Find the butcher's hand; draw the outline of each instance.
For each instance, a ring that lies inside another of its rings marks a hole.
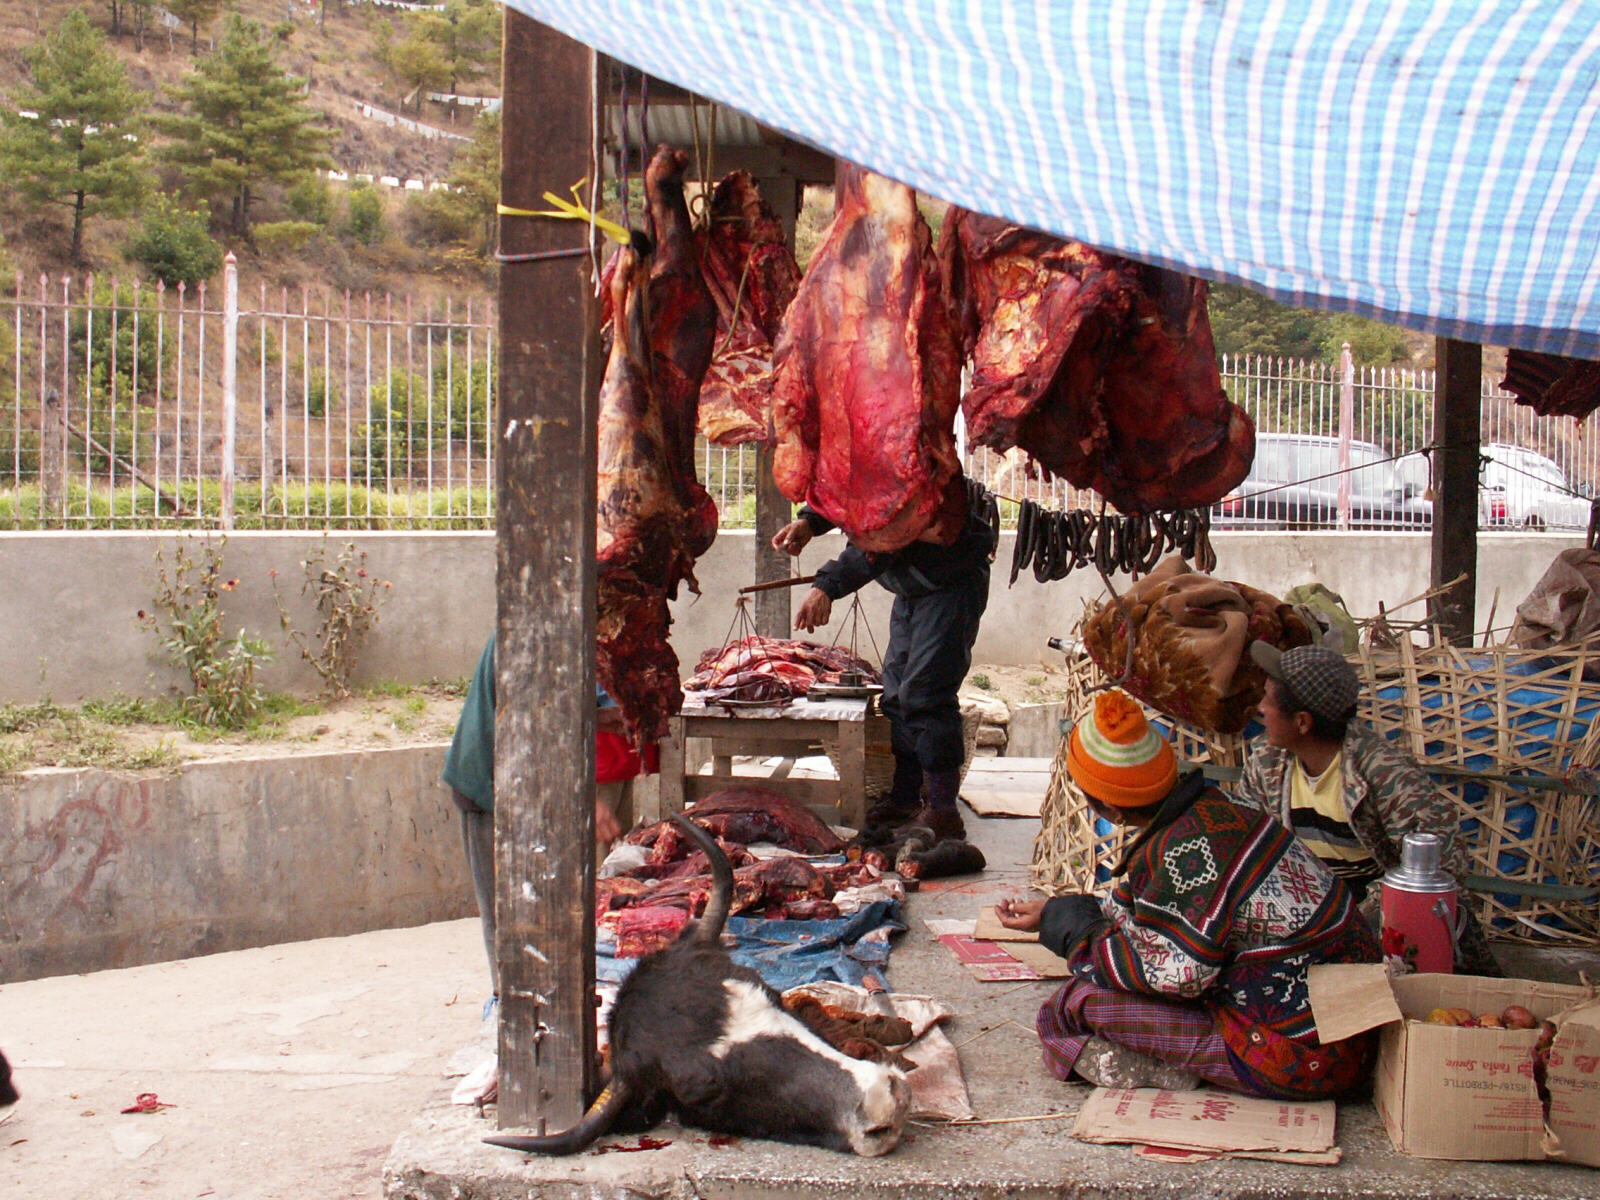
[[[797,556],[812,538],[813,532],[808,522],[800,518],[786,525],[774,535],[771,544],[773,548]]]
[[[795,617],[795,629],[813,633],[817,627],[827,625],[830,619],[832,600],[826,593],[814,586],[806,595]]]
[[[597,798],[595,804],[595,826],[596,840],[602,847],[607,848],[622,835],[623,830],[616,816],[610,807],[604,800]]]
[[[1000,902],[996,907],[997,918],[1002,926],[1021,931],[1035,931],[1039,928],[1046,900],[1031,901],[1018,899],[1007,899]]]

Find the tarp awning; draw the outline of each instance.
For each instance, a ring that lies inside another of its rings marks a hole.
[[[825,0],[505,0],[519,10],[633,66],[736,108],[772,127],[960,205],[1213,279],[1241,282],[1287,303],[1344,309],[1451,337],[1600,359],[1600,0]]]

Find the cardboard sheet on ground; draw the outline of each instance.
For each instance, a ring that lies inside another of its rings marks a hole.
[[[1049,782],[1050,760],[1043,758],[1020,758],[974,758],[961,787],[961,796],[965,803],[981,816],[1038,817]]]
[[[913,1029],[913,1041],[898,1051],[917,1065],[906,1077],[912,1094],[912,1118],[962,1120],[973,1116],[957,1049],[938,1024],[952,1013],[942,1002],[928,996],[888,993],[896,1015],[907,1021]],[[841,983],[824,981],[797,987],[784,994],[800,993],[810,995],[827,1004],[862,1012],[875,1011],[866,990]]]
[[[974,924],[973,937],[979,940],[1010,942],[1024,942],[1037,943],[1039,939],[1037,931],[1023,931],[1009,928],[1001,924],[995,906],[986,906],[981,908]]]
[[[1023,982],[1066,977],[1072,973],[1067,961],[1034,942],[998,942],[974,937],[975,921],[928,920],[926,924],[937,940],[947,948],[966,971],[980,982]]]
[[[1249,1097],[1211,1088],[1179,1093],[1154,1089],[1095,1089],[1078,1113],[1072,1136],[1091,1143],[1127,1143],[1180,1153],[1150,1154],[1168,1161],[1199,1161],[1192,1156],[1270,1157],[1274,1161],[1332,1164],[1340,1160],[1336,1137],[1336,1105],[1332,1101],[1306,1102],[1280,1101]]]

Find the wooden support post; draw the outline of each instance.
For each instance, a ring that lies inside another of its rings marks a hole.
[[[1430,617],[1452,643],[1471,645],[1475,621],[1479,460],[1481,405],[1482,347],[1477,344],[1441,338],[1436,340],[1436,379],[1434,405],[1434,438],[1441,448],[1435,454],[1432,544],[1431,585],[1436,587],[1465,573],[1466,580],[1447,594],[1430,600]]]
[[[497,955],[501,1002],[498,1115],[501,1127],[565,1130],[581,1116],[595,1085],[593,880],[596,403],[601,367],[587,227],[579,222],[503,217],[500,250],[511,255],[558,253],[552,257],[501,266],[499,333],[498,625],[496,744],[496,877]],[[545,190],[560,192],[591,171],[597,100],[594,55],[588,48],[507,8],[504,20],[501,200],[508,207],[539,210]]]
[[[793,561],[790,555],[771,546],[772,537],[791,519],[791,503],[773,481],[771,447],[763,447],[757,457],[754,566],[756,582],[781,578],[791,573]],[[783,226],[792,250],[803,185],[790,175],[758,180],[763,196]],[[758,634],[781,639],[791,636],[791,593],[788,588],[756,594],[754,625]]]

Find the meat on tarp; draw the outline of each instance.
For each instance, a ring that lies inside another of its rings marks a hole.
[[[683,684],[685,691],[699,694],[705,701],[727,698],[780,701],[807,695],[814,683],[838,683],[843,672],[857,672],[865,683],[880,682],[879,673],[865,660],[844,647],[800,640],[751,635],[702,653],[695,674]]]
[[[871,885],[882,879],[880,871],[861,863],[815,864],[797,856],[782,856],[755,862],[735,870],[731,913],[780,920],[830,920],[842,915],[833,898],[844,889]],[[617,939],[616,957],[635,957],[670,942],[688,918],[702,915],[714,885],[710,874],[704,874],[657,881],[617,882],[624,877],[600,880],[596,892],[595,916],[598,927]]]
[[[1126,514],[1210,505],[1244,479],[1254,455],[1254,425],[1222,389],[1207,312],[1205,282],[952,206],[941,228],[939,250],[951,311],[972,364],[971,382],[961,403],[972,442],[1002,451],[1019,446],[1040,466],[1076,486],[1094,489]]]
[[[699,428],[709,441],[722,446],[765,441],[770,437],[773,349],[784,314],[797,292],[801,273],[782,226],[748,172],[740,170],[723,177],[712,191],[705,225],[700,232],[704,276],[718,309],[715,351],[700,392]]]
[[[960,351],[954,327],[944,304],[930,230],[909,187],[848,164],[841,169],[834,217],[785,317],[774,352],[774,481],[790,500],[803,501],[846,532],[857,547],[868,552],[896,551],[919,539],[949,544],[959,534],[965,514],[965,494],[952,430],[959,400]]]
[[[722,842],[744,845],[767,843],[801,854],[817,855],[841,853],[846,843],[809,809],[786,795],[753,785],[727,787],[697,802],[684,815]],[[665,862],[688,856],[692,844],[671,821],[641,827],[625,837],[629,843],[651,847],[651,863]]]
[[[693,562],[708,549],[717,531],[716,505],[695,477],[694,452],[699,387],[711,358],[717,311],[701,274],[681,179],[688,156],[663,146],[653,157],[644,177],[654,253],[637,244],[622,248],[610,280],[613,317],[612,345],[600,391],[598,425],[598,463],[596,668],[599,680],[619,706],[632,739],[641,744],[660,738],[681,705],[677,660],[668,642],[668,600],[676,597],[681,582],[697,593]]]

